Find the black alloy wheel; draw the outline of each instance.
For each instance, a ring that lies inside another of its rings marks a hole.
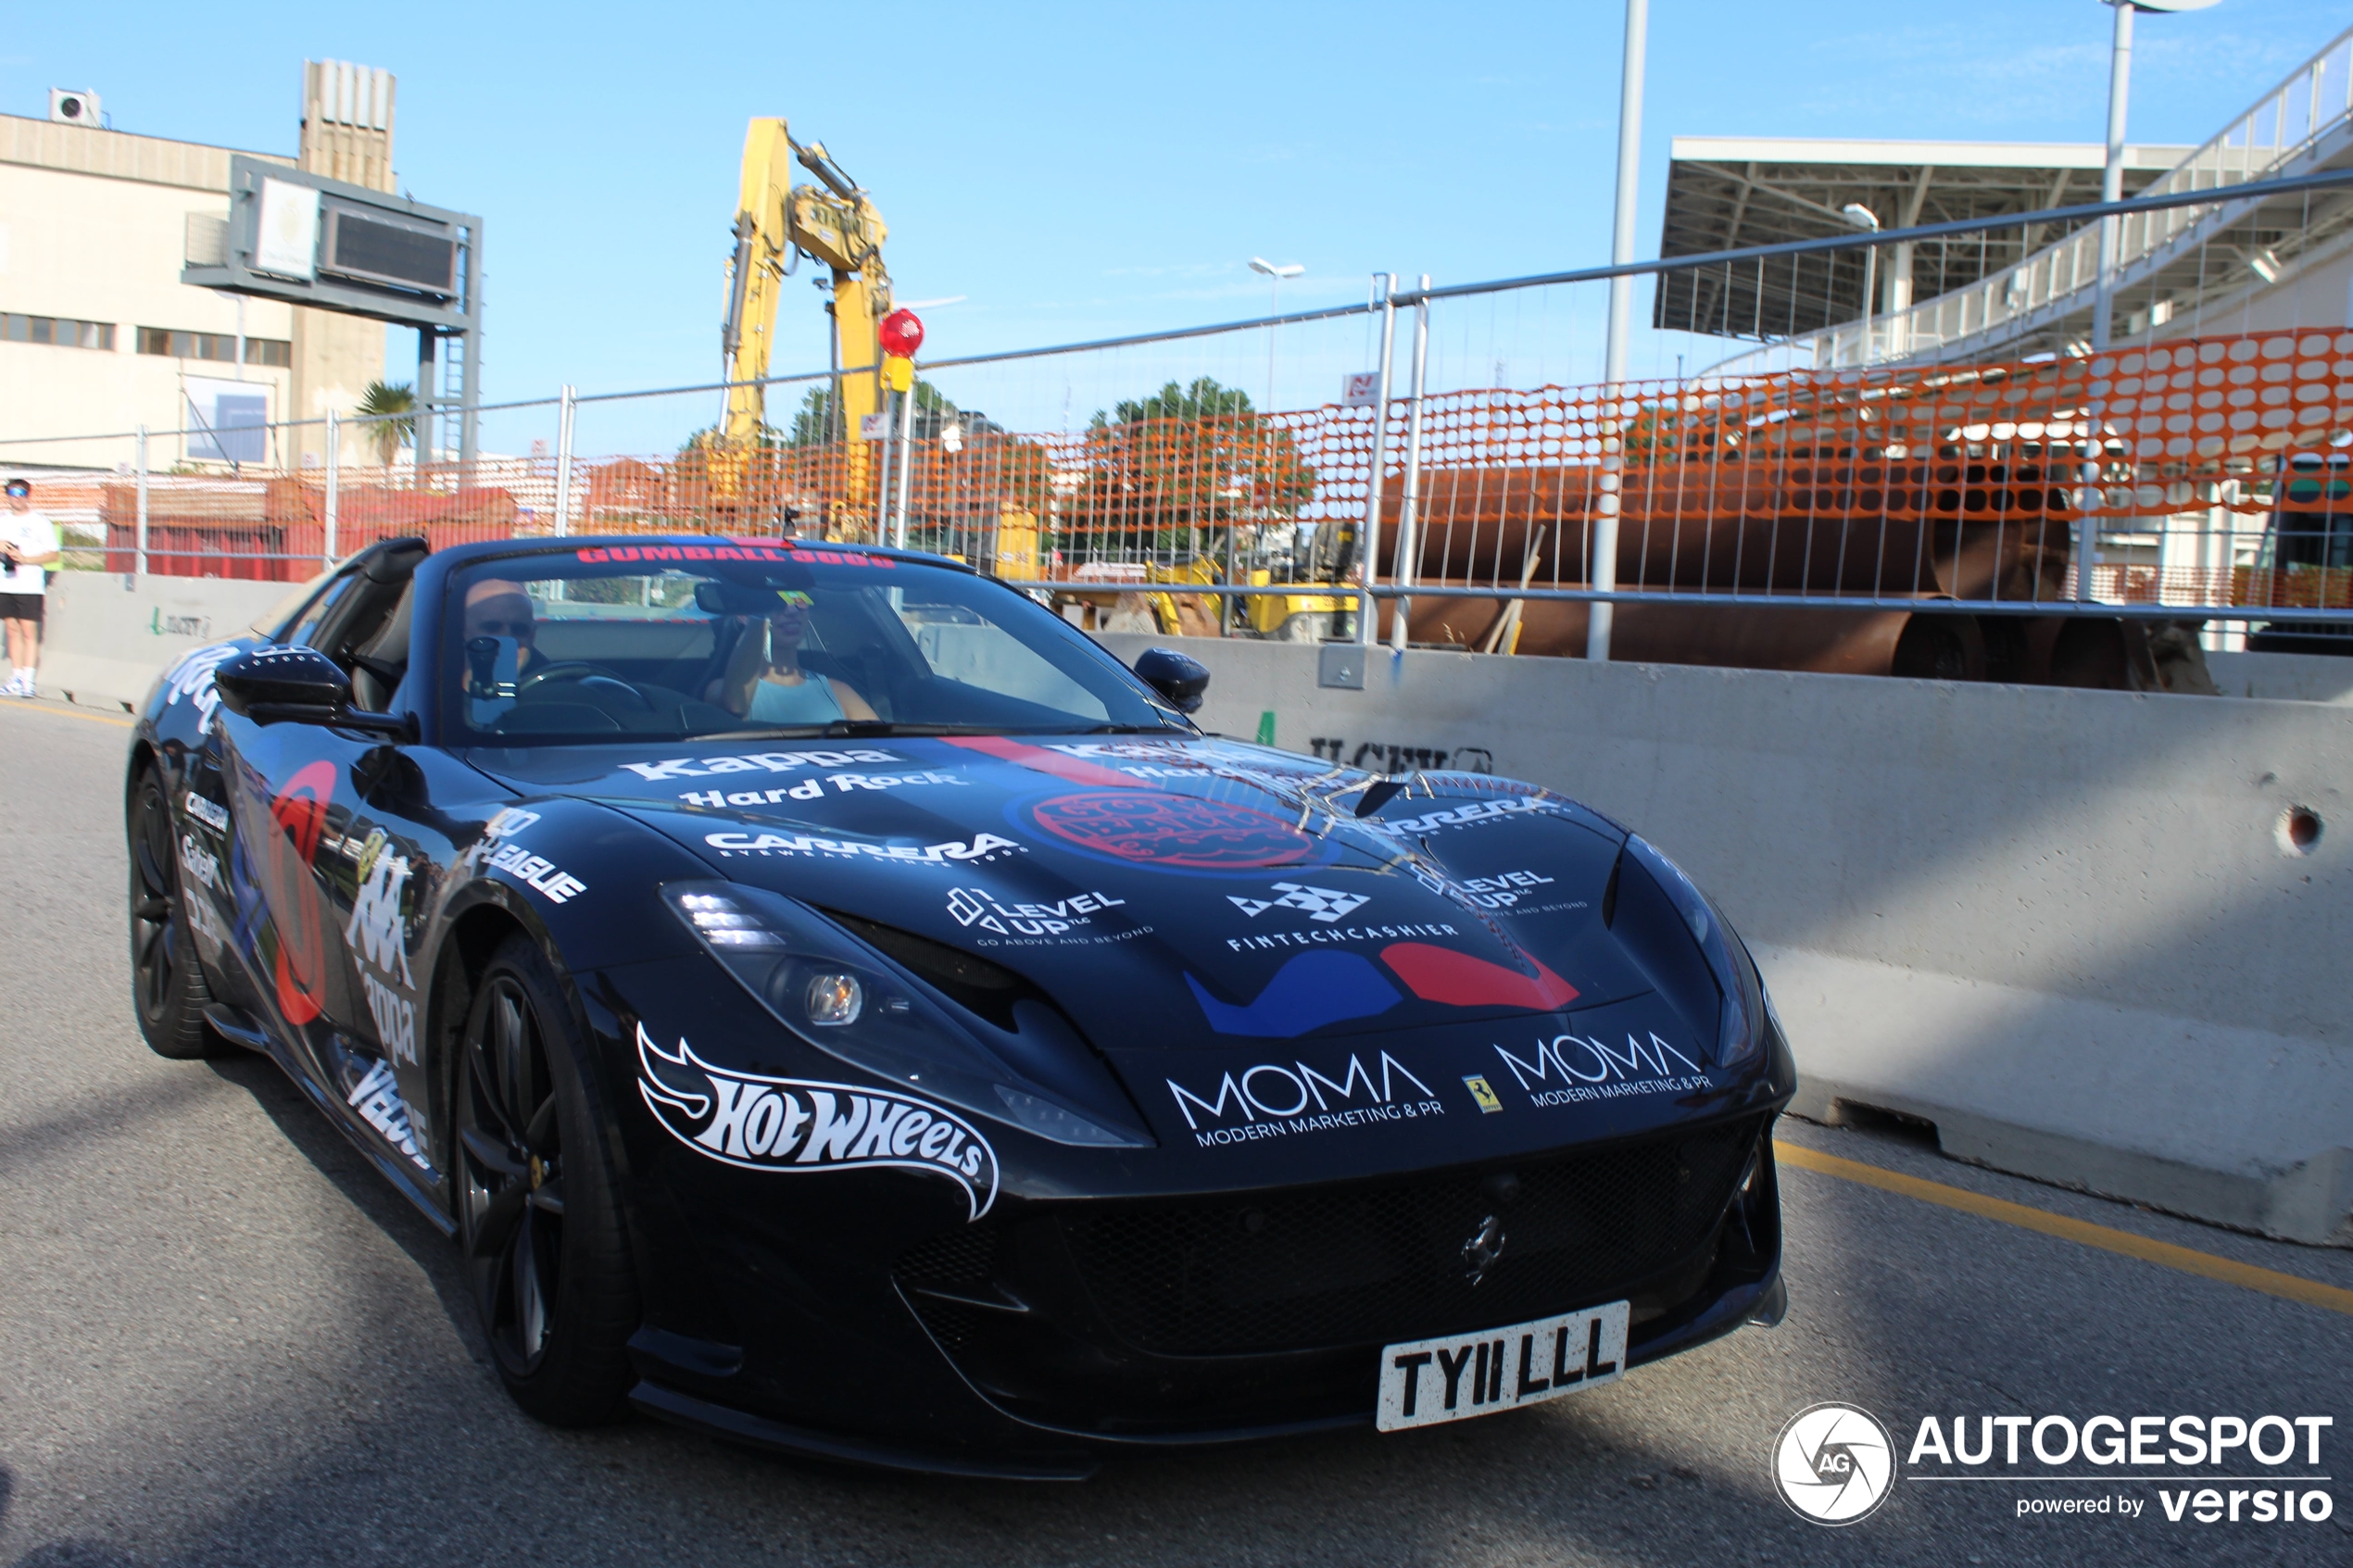
[[[156,771],[143,769],[132,787],[127,823],[130,954],[135,1014],[143,1036],[157,1055],[174,1060],[194,1060],[219,1054],[225,1047],[206,1022],[203,1010],[212,1001],[193,947],[181,898],[173,821]]]
[[[518,934],[504,944],[487,970],[470,1012],[455,1084],[456,1170],[460,1237],[476,1306],[500,1378],[524,1411],[553,1424],[590,1424],[614,1414],[631,1381],[624,1343],[636,1325],[636,1293],[610,1183],[599,1156],[578,1077],[581,1060],[554,976],[535,944]]]

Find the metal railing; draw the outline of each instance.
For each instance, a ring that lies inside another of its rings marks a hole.
[[[2335,500],[2353,425],[2353,332],[2238,333],[2023,362],[1683,376],[1659,361],[1711,340],[1661,337],[1649,373],[1610,385],[1598,378],[1600,287],[1610,279],[2117,213],[2145,216],[2212,202],[2201,190],[2116,203],[1449,287],[1376,288],[1370,299],[1214,325],[923,362],[918,397],[881,443],[845,439],[831,417],[832,370],[771,379],[768,433],[745,448],[711,437],[722,383],[484,405],[530,452],[463,462],[355,462],[374,421],[334,420],[327,464],[163,474],[145,463],[144,432],[76,439],[94,455],[136,443],[121,471],[36,476],[41,504],[70,527],[81,562],[123,572],[296,577],[375,539],[421,532],[435,544],[561,533],[791,533],[931,548],[998,572],[1094,627],[1388,642],[1532,653],[1580,650],[1586,606],[1620,605],[1619,657],[1839,670],[2003,672],[2046,666],[2068,624],[2144,619],[2292,624],[2353,619],[2353,505]],[[2259,199],[2353,186],[2353,170],[2233,187]]]
[[[2260,275],[2250,267],[2278,271],[2310,240],[2334,237],[2337,226],[2309,235],[2291,231],[2163,289],[2151,286],[2179,262],[2245,219],[2262,196],[2238,189],[2320,165],[2353,147],[2353,29],[2348,29],[2306,60],[2246,111],[2136,196],[2134,200],[2229,193],[2233,199],[2212,205],[2146,207],[2120,217],[2114,263],[2118,289],[2141,288],[2151,295],[2137,328],[2144,332]],[[2095,220],[2062,235],[2014,266],[1948,294],[1812,332],[1773,348],[1746,351],[1713,367],[1718,373],[1734,374],[1800,363],[1830,369],[1915,358],[1950,358],[2008,349],[2092,310],[2098,279],[2100,224]]]

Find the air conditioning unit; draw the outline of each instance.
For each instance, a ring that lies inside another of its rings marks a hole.
[[[53,88],[50,93],[50,119],[53,122],[97,127],[102,124],[102,107],[99,96],[89,91]]]

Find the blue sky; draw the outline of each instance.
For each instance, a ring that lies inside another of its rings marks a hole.
[[[97,90],[120,130],[291,152],[303,57],[352,58],[399,76],[398,170],[419,199],[485,214],[489,229],[487,393],[500,398],[713,379],[723,279],[745,119],[782,113],[873,191],[891,227],[890,262],[902,298],[969,296],[927,314],[933,352],[975,352],[1260,314],[1268,297],[1248,257],[1304,264],[1286,305],[1362,299],[1369,271],[1393,267],[1451,282],[1598,263],[1607,257],[1622,14],[1617,0],[1439,6],[1254,4],[933,6],[16,6],[0,49],[0,111],[42,116],[51,85]],[[1653,0],[1639,255],[1655,255],[1668,137],[1683,133],[2096,140],[2104,129],[2108,10],[2095,0],[1983,0],[1963,6]],[[2198,142],[2353,19],[2353,7],[2304,0],[2228,0],[2204,14],[2141,19],[2132,131],[2134,141]],[[785,295],[778,368],[825,362],[815,294],[793,283]]]

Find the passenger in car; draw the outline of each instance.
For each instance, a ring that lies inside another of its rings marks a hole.
[[[798,652],[806,629],[809,595],[787,590],[778,596],[781,602],[763,616],[749,621],[730,657],[725,673],[707,689],[706,698],[748,721],[786,724],[822,724],[843,719],[874,721],[879,717],[862,695],[847,683],[801,670]]]

